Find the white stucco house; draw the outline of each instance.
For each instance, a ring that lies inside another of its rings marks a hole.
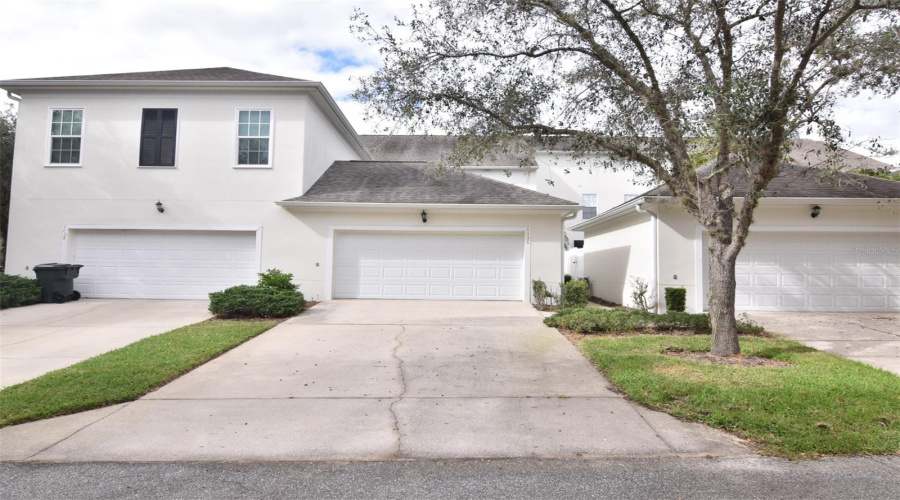
[[[746,311],[900,311],[900,182],[845,173],[821,180],[812,166],[787,165],[769,187],[757,210],[746,245],[739,255],[736,270],[737,286],[736,309]],[[695,312],[705,311],[707,299],[707,235],[700,225],[682,209],[666,187],[660,186],[572,227],[585,233],[585,274],[590,277],[593,295],[613,302],[631,305],[632,278],[638,277],[650,284],[650,298],[661,312],[665,310],[664,291],[665,287],[684,287],[687,291],[687,311]]]
[[[321,83],[226,68],[202,69],[0,81],[0,86],[20,100],[13,174],[6,272],[30,277],[34,265],[51,261],[85,264],[76,286],[85,297],[136,298],[205,298],[209,292],[240,284],[256,282],[256,273],[273,267],[291,273],[309,299],[361,298],[529,300],[531,279],[541,279],[557,287],[563,276],[564,221],[578,215],[579,202],[473,175],[432,176],[425,158],[377,162]]]

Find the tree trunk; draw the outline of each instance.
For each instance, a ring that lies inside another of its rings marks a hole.
[[[735,267],[735,259],[729,259],[726,255],[727,246],[711,237],[709,243],[709,312],[712,331],[712,339],[711,354],[718,356],[728,356],[741,353],[737,333],[735,314],[735,292],[736,288]]]

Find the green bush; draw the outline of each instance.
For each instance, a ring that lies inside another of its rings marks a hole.
[[[583,307],[587,305],[590,297],[590,291],[588,283],[583,280],[572,280],[564,284],[561,301],[562,307]]]
[[[15,275],[8,275],[4,273],[0,273],[0,309],[3,309],[31,304],[40,302],[41,298],[41,290],[36,279],[30,279]]]
[[[306,302],[301,292],[261,286],[253,286],[241,285],[218,292],[210,293],[210,302],[209,311],[219,318],[283,318],[297,315],[304,309]]]
[[[695,314],[683,312],[669,312],[665,314],[656,314],[643,311],[620,308],[607,310],[594,308],[567,308],[559,311],[543,321],[548,326],[581,333],[642,332],[679,331],[691,331],[698,334],[708,334],[712,332],[708,314]],[[762,327],[745,320],[738,320],[738,333],[745,335],[760,335],[763,331]]]
[[[293,275],[290,273],[285,273],[277,269],[270,269],[263,273],[258,273],[259,279],[258,285],[261,287],[270,288],[281,290],[296,291],[298,286],[292,283]]]
[[[667,287],[665,290],[666,311],[681,312],[685,311],[686,305],[686,289],[679,287]]]

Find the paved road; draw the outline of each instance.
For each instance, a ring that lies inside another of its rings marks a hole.
[[[134,402],[68,416],[0,429],[0,460],[76,461],[381,460],[497,458],[568,458],[748,455],[752,453],[733,436],[638,406],[611,390],[605,378],[558,332],[542,324],[542,315],[522,302],[395,301],[326,301]]]
[[[0,464],[0,481],[3,499],[165,499],[176,498],[209,499],[295,498],[300,499],[359,498],[409,498],[422,499],[487,498],[569,499],[580,498],[712,498],[769,499],[784,498],[847,499],[894,499],[900,485],[900,458],[859,458],[798,462],[756,457],[710,459],[692,458],[589,460],[471,460],[449,461],[221,463],[130,463]]]

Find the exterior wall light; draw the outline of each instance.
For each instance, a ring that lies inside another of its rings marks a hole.
[[[817,205],[816,205],[812,207],[811,218],[816,218],[820,215],[821,207]]]
[[[164,213],[165,211],[165,210],[161,201],[157,201],[155,205],[159,213]]]
[[[427,223],[427,213],[423,208],[423,210],[420,215],[423,223]]]

